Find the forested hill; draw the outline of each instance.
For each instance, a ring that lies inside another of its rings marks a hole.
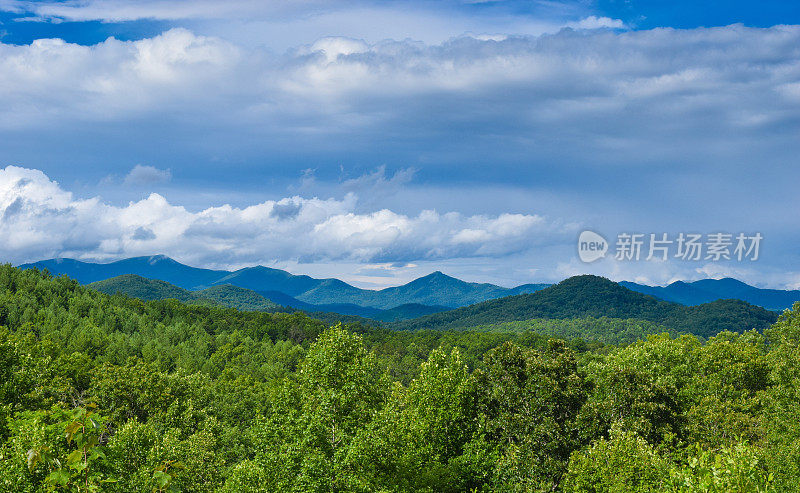
[[[751,329],[762,330],[777,320],[778,314],[739,300],[722,300],[691,307],[665,301],[627,289],[607,279],[597,276],[583,275],[569,278],[558,284],[533,293],[506,297],[398,323],[394,327],[404,329],[437,329],[460,328],[531,319],[564,319],[588,317],[604,317],[647,320],[680,331],[708,337],[724,330],[739,332]]]

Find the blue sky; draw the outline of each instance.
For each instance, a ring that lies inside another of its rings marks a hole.
[[[800,287],[797,184],[800,174],[800,9],[795,2],[538,1],[510,2],[147,1],[111,0],[43,2],[0,0],[0,169],[0,230],[9,239],[0,254],[15,263],[60,255],[103,260],[162,252],[193,265],[224,267],[264,264],[319,276],[337,276],[367,288],[396,284],[438,269],[463,278],[507,284],[557,280],[582,271],[652,283],[730,275],[761,286]],[[608,258],[589,265],[579,262],[575,245],[578,234],[588,228],[612,240],[620,233],[763,233],[764,241],[758,262],[623,262]]]

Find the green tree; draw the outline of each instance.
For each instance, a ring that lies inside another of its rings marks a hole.
[[[563,490],[578,493],[627,493],[663,491],[669,481],[669,462],[663,459],[648,442],[633,432],[617,427],[611,430],[610,439],[602,438],[591,445],[588,449],[574,452],[571,457],[563,483]]]
[[[493,473],[493,487],[500,491],[530,491],[549,490],[557,487],[566,468],[571,452],[580,446],[577,420],[578,414],[587,397],[588,385],[579,372],[573,352],[561,341],[552,340],[545,351],[535,351],[507,343],[489,352],[485,358],[486,372],[477,376],[482,392],[480,402],[482,417],[480,442],[498,456]]]
[[[385,400],[388,389],[388,382],[378,366],[374,355],[367,352],[360,337],[337,326],[325,331],[309,349],[307,356],[300,366],[296,380],[286,382],[268,419],[256,426],[254,441],[257,449],[257,459],[266,470],[271,489],[285,491],[343,491],[360,482],[346,461],[351,444],[358,431],[368,425]]]
[[[477,387],[457,349],[450,350],[438,349],[431,352],[428,362],[422,363],[419,376],[411,382],[407,390],[397,384],[385,408],[357,437],[349,457],[361,477],[368,478],[364,488],[371,490],[389,486],[400,491],[417,491],[448,492],[467,491],[481,484],[481,470],[474,471],[474,463],[465,456],[465,447],[473,437],[477,426]]]

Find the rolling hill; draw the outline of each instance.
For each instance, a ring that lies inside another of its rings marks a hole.
[[[620,319],[634,319],[650,321],[678,331],[692,333],[706,338],[724,329],[739,332],[753,328],[761,330],[767,327],[777,319],[778,314],[739,300],[721,300],[690,307],[657,299],[651,296],[633,291],[602,277],[584,275],[569,278],[558,284],[533,293],[506,297],[448,311],[425,316],[395,324],[396,329],[453,329],[533,319],[566,319],[590,317],[606,317]]]
[[[201,299],[197,294],[164,281],[154,279],[150,279],[140,276],[132,274],[124,274],[113,278],[99,281],[88,284],[89,287],[105,294],[124,294],[130,297],[141,299],[145,301],[169,299],[174,299],[184,302],[193,302]]]

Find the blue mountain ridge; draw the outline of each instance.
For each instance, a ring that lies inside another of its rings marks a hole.
[[[506,296],[534,293],[550,284],[524,284],[511,289],[492,284],[467,282],[437,271],[403,285],[379,290],[360,289],[336,278],[318,279],[305,275],[295,275],[282,270],[263,266],[248,267],[232,271],[206,269],[187,266],[163,255],[130,258],[108,263],[93,263],[70,259],[51,259],[22,265],[18,267],[46,269],[56,275],[66,274],[83,284],[109,279],[124,274],[133,274],[152,279],[162,280],[188,290],[194,291],[227,284],[252,290],[278,304],[303,310],[329,311],[351,315],[368,316],[376,310],[388,310],[403,305],[435,307],[437,311],[447,308],[456,308]],[[795,301],[800,301],[800,290],[782,290],[758,288],[731,278],[719,279],[708,279],[692,282],[678,281],[665,286],[652,286],[624,281],[618,284],[631,290],[689,306],[693,306],[721,299],[737,299],[774,311],[790,308]]]
[[[793,303],[800,300],[800,290],[782,290],[758,288],[732,278],[724,278],[722,279],[707,279],[690,282],[682,281],[677,281],[665,286],[651,286],[624,281],[618,283],[629,289],[654,296],[667,301],[671,301],[690,306],[694,306],[720,299],[738,299],[763,308],[774,311],[781,311],[792,307]]]

